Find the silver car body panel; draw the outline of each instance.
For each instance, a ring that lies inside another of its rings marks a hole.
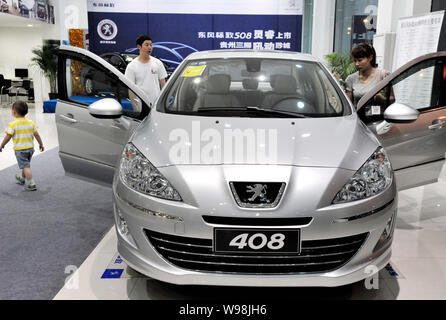
[[[61,101],[57,103],[56,114],[56,122],[58,134],[59,146],[59,152],[66,174],[91,181],[96,181],[102,184],[110,185],[112,181],[115,167],[124,146],[129,139],[131,134],[140,122],[124,116],[118,119],[98,119],[91,116],[87,107],[79,105],[75,105],[69,102]]]
[[[393,124],[391,129],[386,133],[378,137],[382,145],[387,151],[397,178],[398,186],[398,190],[402,190],[416,186],[437,182],[444,162],[446,149],[446,130],[443,129],[434,131],[428,129],[435,119],[446,116],[446,109],[441,109],[436,111],[421,113],[418,119],[413,123],[409,125],[405,124]]]
[[[200,133],[211,130],[221,137],[222,145],[226,133],[232,129],[243,132],[257,132],[257,130],[265,130],[266,134],[265,145],[266,155],[272,143],[267,134],[272,131],[277,137],[277,158],[267,164],[319,167],[342,168],[357,171],[377,148],[379,142],[371,132],[364,127],[355,113],[347,117],[325,118],[291,119],[257,118],[235,118],[192,116],[184,116],[162,113],[152,109],[151,116],[138,127],[132,140],[136,147],[157,167],[162,167],[181,164],[175,161],[175,158],[169,156],[169,151],[173,146],[183,142],[170,136],[179,127],[188,137],[187,142],[194,143],[195,147],[197,140],[202,150],[209,142],[201,141]],[[222,155],[221,160],[217,164],[257,164],[246,157],[226,157]],[[195,165],[202,164],[200,158],[196,159],[190,155],[188,164]],[[340,142],[335,144],[326,144],[329,139]],[[246,152],[246,138],[243,144]],[[230,135],[226,134],[235,143]]]
[[[382,194],[374,198],[350,204],[330,205],[331,201],[341,184],[353,174],[350,170],[323,168],[307,168],[284,166],[209,166],[205,167],[187,166],[177,166],[162,169],[162,174],[171,177],[180,177],[171,181],[184,196],[184,203],[173,203],[137,193],[130,189],[116,176],[113,191],[116,210],[125,217],[136,248],[117,230],[118,238],[118,250],[122,258],[135,269],[156,279],[177,284],[233,285],[238,286],[338,286],[362,280],[368,276],[364,270],[367,266],[375,266],[377,270],[382,268],[389,262],[391,249],[387,247],[381,251],[373,252],[375,246],[390,218],[396,213],[397,205],[395,184]],[[341,268],[331,272],[314,274],[270,275],[246,275],[200,272],[180,268],[167,261],[155,250],[144,233],[144,229],[162,233],[195,238],[212,239],[214,227],[247,228],[239,225],[217,225],[204,222],[202,215],[261,218],[306,217],[314,218],[309,226],[275,226],[269,228],[301,228],[302,240],[331,239],[369,232],[369,236],[359,252],[346,264]],[[226,182],[232,179],[251,179],[255,177],[261,180],[285,181],[289,183],[285,195],[294,195],[283,198],[277,209],[269,210],[244,209],[237,207]],[[181,221],[150,215],[136,208],[135,205],[154,210],[159,213],[181,218]],[[348,222],[339,222],[380,208],[389,203],[391,205],[380,211],[360,219],[354,219]],[[319,188],[321,192],[317,194],[311,191]]]

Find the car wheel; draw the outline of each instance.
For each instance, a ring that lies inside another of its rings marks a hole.
[[[89,78],[88,77],[85,81],[85,88],[87,95],[94,95],[95,93],[94,89],[93,80]]]

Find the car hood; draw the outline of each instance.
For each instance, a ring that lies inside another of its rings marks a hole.
[[[234,164],[255,165],[259,164],[340,168],[357,171],[379,146],[377,139],[358,118],[356,114],[344,117],[328,118],[312,118],[298,119],[214,117],[202,117],[167,114],[152,109],[151,113],[136,131],[130,141],[157,167],[177,165],[229,165]]]

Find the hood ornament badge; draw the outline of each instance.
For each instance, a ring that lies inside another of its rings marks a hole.
[[[262,209],[275,208],[278,204],[284,192],[286,184],[281,182],[230,182],[230,187],[235,200],[239,207],[246,208],[255,208]]]

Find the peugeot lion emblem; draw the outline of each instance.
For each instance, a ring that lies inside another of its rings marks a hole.
[[[277,206],[285,190],[285,183],[277,182],[230,182],[230,187],[236,202],[241,208],[260,208],[258,209],[274,208]]]
[[[249,202],[253,202],[254,201],[259,197],[260,197],[259,201],[263,203],[268,201],[266,196],[267,190],[267,185],[257,184],[252,185],[254,186],[247,186],[247,188],[246,192],[249,193],[254,193],[248,200]]]

